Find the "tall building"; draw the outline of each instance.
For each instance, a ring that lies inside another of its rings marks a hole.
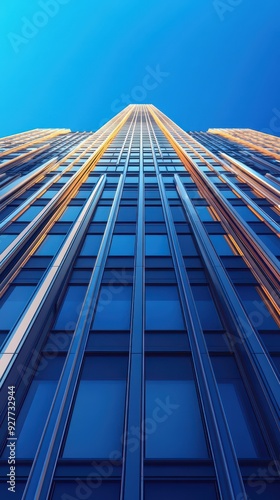
[[[280,363],[279,318],[280,138],[245,129],[215,129],[188,134],[152,105],[130,105],[95,133],[73,133],[68,130],[35,130],[0,140],[1,248],[2,279],[0,324],[1,350],[1,476],[0,491],[2,499],[155,500],[275,500],[280,498],[279,377]]]

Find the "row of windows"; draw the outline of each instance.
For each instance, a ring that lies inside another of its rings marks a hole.
[[[191,358],[187,356],[160,355],[162,356],[146,356],[145,369],[145,412],[144,431],[146,436],[145,443],[145,456],[147,460],[167,460],[210,459],[211,455],[199,401]],[[85,356],[79,384],[66,432],[61,455],[64,459],[110,459],[114,451],[114,459],[122,457],[123,447],[123,434],[128,358],[119,354],[118,356]],[[211,360],[225,413],[238,459],[267,457],[267,449],[234,358],[230,356],[212,356]],[[62,370],[64,358],[60,356],[53,359],[43,360],[32,383],[17,420],[18,433],[17,458],[33,459],[35,454],[54,395],[58,380]],[[87,439],[80,439],[80,430],[83,426],[85,401],[87,406],[87,420],[91,423],[87,430]],[[130,452],[136,445],[137,433],[130,442]],[[7,457],[8,451],[5,447],[3,458]]]

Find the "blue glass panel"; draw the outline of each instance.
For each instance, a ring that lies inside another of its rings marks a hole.
[[[214,330],[223,328],[215,305],[212,298],[211,293],[207,285],[192,286],[192,290],[201,325],[203,329],[208,330]]]
[[[187,257],[193,256],[197,256],[198,254],[197,250],[195,246],[193,238],[191,235],[187,235],[179,234],[178,237],[179,242],[183,257],[184,256],[189,256]]]
[[[280,257],[280,240],[276,235],[264,234],[258,234],[259,237],[267,247],[275,256]]]
[[[9,499],[11,495],[13,499],[14,500],[22,500],[25,487],[26,483],[22,481],[16,480],[16,484],[15,493],[8,491],[7,488],[11,486],[5,481],[0,481],[0,498],[3,499],[7,498],[7,497],[9,493]]]
[[[234,208],[243,219],[247,222],[258,222],[261,220],[246,206],[235,206]]]
[[[146,385],[146,444],[145,451],[147,459],[191,459],[208,458],[208,453],[195,385],[192,374],[190,359],[185,357],[180,359],[164,357],[157,359],[150,356],[147,360],[148,367]],[[175,360],[182,368],[182,373],[176,381],[173,373],[169,380],[168,364]],[[163,365],[160,370],[162,377],[157,373],[153,377],[153,363],[155,372],[159,365]],[[187,365],[187,370],[184,369],[183,364]],[[150,373],[152,379],[148,378]]]
[[[121,206],[119,209],[118,213],[117,222],[134,222],[136,221],[137,213],[137,207],[135,206]]]
[[[122,453],[122,438],[123,432],[127,366],[127,359],[123,357],[117,359],[105,357],[87,357],[85,361],[80,383],[78,389],[67,437],[63,453],[63,458],[112,458],[111,452],[118,452],[120,457]],[[90,424],[87,429],[87,434],[86,439],[80,439],[80,431],[83,427],[85,418],[84,409],[85,401],[87,401],[87,419]],[[107,373],[106,367],[110,371]]]
[[[31,385],[21,410],[17,419],[17,445],[16,450],[17,458],[32,459],[35,455],[46,421],[57,385],[58,378],[61,372],[64,361],[64,357],[58,357],[54,359],[44,359],[39,367],[36,375]],[[7,457],[7,448],[2,456]]]
[[[160,480],[160,481],[151,481],[145,483],[145,500],[153,500],[157,499],[164,500],[217,500],[218,496],[216,490],[215,484],[208,482],[188,482],[164,481]]]
[[[120,235],[118,234],[113,236],[109,254],[111,256],[129,256],[134,255],[135,239],[135,235],[129,234],[125,234]]]
[[[186,217],[183,210],[181,206],[173,206],[172,205],[171,210],[173,216],[174,222],[184,222],[186,221]]]
[[[235,255],[225,238],[224,235],[209,235],[209,237],[216,251],[219,256],[229,256]]]
[[[78,286],[70,285],[67,290],[59,311],[55,324],[53,328],[57,330],[74,330],[78,319],[87,288],[86,286]]]
[[[146,235],[145,236],[145,240],[146,256],[170,255],[170,250],[167,235],[161,234],[154,235],[148,234]]]
[[[236,288],[241,299],[244,308],[248,315],[250,320],[254,327],[260,330],[275,330],[279,331],[279,328],[259,294],[256,287],[252,286],[247,286],[237,285]]]
[[[1,234],[0,239],[0,253],[2,253],[10,244],[18,235],[16,234]]]
[[[91,235],[87,235],[84,241],[80,254],[80,256],[97,256],[102,238],[102,235],[99,234],[95,235],[89,234]]]
[[[279,500],[280,492],[280,484],[279,480],[276,480],[277,474],[272,461],[267,467],[260,468],[257,470],[258,474],[252,474],[251,478],[245,486],[245,489],[248,496],[247,499],[250,500]],[[274,474],[272,472],[272,476],[268,477],[267,478],[266,473],[271,474],[270,470],[273,471],[275,470]],[[265,473],[264,477],[262,477],[261,473]]]
[[[1,330],[10,330],[14,325],[20,316],[23,311],[36,287],[29,285],[23,286],[10,286],[8,290],[0,300],[0,320]]]
[[[59,222],[71,222],[77,219],[78,216],[81,211],[82,207],[80,206],[68,206],[64,212],[59,219]]]
[[[256,419],[242,381],[236,364],[234,358],[227,356],[222,357],[214,356],[211,359],[215,375],[217,380],[222,402],[236,452],[238,458],[242,459],[249,458],[255,458],[266,455],[266,451]]]
[[[35,205],[37,206],[32,206],[27,209],[17,220],[17,221],[26,222],[31,222],[38,214],[44,208],[43,206],[39,206]]]
[[[197,206],[196,208],[195,206],[198,215],[202,222],[210,222],[214,220],[211,214],[210,213],[208,208],[203,206],[201,207]]]
[[[34,255],[43,256],[55,256],[58,251],[62,243],[66,237],[66,235],[59,234],[55,235],[51,234],[46,236],[42,243]]]
[[[175,286],[146,286],[146,330],[184,330],[185,328],[180,301],[177,289]]]
[[[164,221],[164,217],[162,207],[160,206],[146,206],[145,209],[145,220],[148,222],[162,222]]]
[[[92,328],[96,330],[128,330],[130,326],[131,303],[132,287],[120,284],[119,286],[102,286],[101,289]]]
[[[105,479],[98,477],[95,479],[92,475],[89,481],[84,482],[82,479],[80,483],[76,481],[58,482],[55,483],[54,491],[51,497],[52,500],[58,500],[77,499],[82,498],[88,500],[119,500],[120,496],[120,483],[114,481],[106,482]]]
[[[98,206],[95,211],[93,219],[93,221],[98,222],[107,222],[109,215],[111,207],[106,205],[107,206]]]
[[[41,197],[43,199],[52,199],[58,192],[58,190],[54,190],[50,189],[46,191]]]

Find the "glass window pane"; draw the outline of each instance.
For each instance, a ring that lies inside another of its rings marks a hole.
[[[208,453],[195,385],[193,377],[193,372],[190,358],[184,357],[171,357],[163,356],[158,358],[149,356],[146,361],[146,442],[145,450],[147,459],[171,459],[208,458]]]
[[[119,286],[102,286],[99,297],[94,319],[92,328],[95,330],[128,330],[130,327],[131,303],[132,286],[125,286],[120,284]]]
[[[148,234],[146,235],[145,236],[145,240],[146,256],[170,255],[170,250],[167,235],[161,234],[154,235]]]
[[[23,311],[36,287],[34,286],[27,285],[23,286],[10,286],[7,291],[0,300],[0,320],[1,330],[10,330],[14,325],[20,316]]]
[[[276,235],[264,234],[258,234],[259,237],[267,247],[275,256],[280,257],[280,239]]]
[[[64,361],[64,357],[57,357],[54,359],[43,359],[34,378],[31,385],[17,419],[17,432],[18,437],[17,442],[16,453],[18,459],[30,459],[34,458],[42,434],[55,392]],[[7,447],[3,455],[6,457],[8,452]]]
[[[160,206],[146,206],[145,209],[145,220],[148,222],[162,222],[164,221],[164,217],[162,207]]]
[[[107,206],[98,206],[95,211],[93,219],[93,221],[98,222],[107,222],[109,215],[111,207],[106,205]]]
[[[2,253],[10,244],[18,235],[16,234],[1,234],[0,239],[0,253]]]
[[[56,255],[66,236],[67,235],[57,234],[55,235],[53,234],[46,236],[42,243],[37,250],[34,255],[41,256],[52,256]]]
[[[266,452],[259,428],[244,386],[234,359],[230,357],[221,357],[213,356],[211,359],[218,385],[222,402],[237,455],[239,459],[246,458],[256,458],[260,456],[266,455]]]
[[[64,458],[102,458],[106,459],[110,458],[113,451],[122,454],[122,439],[124,419],[124,409],[126,385],[127,367],[127,359],[121,356],[119,357],[87,357],[85,361],[71,419],[67,437],[63,453]],[[80,439],[80,432],[84,425],[84,421],[85,417],[84,410],[85,401],[87,401],[87,419],[90,424],[87,429],[87,434],[86,439]]]
[[[70,285],[68,287],[62,303],[60,307],[56,321],[53,329],[60,330],[74,330],[78,319],[87,288],[86,286],[78,286]]]
[[[40,212],[44,207],[43,206],[39,206],[35,205],[37,206],[32,206],[27,209],[17,220],[19,222],[31,222]]]
[[[174,222],[185,222],[186,220],[186,218],[183,210],[181,206],[171,206],[171,211],[173,216]]]
[[[230,246],[226,240],[224,235],[209,235],[209,237],[216,251],[219,256],[229,256],[235,255],[233,251]]]
[[[86,486],[86,500],[119,500],[120,496],[120,482],[106,482],[103,478],[97,477],[95,480],[92,476],[91,480],[92,488]],[[59,500],[76,499],[81,498],[81,491],[83,491],[83,480],[80,485],[80,483],[76,481],[64,481],[60,482],[56,481],[54,488],[53,493],[50,498],[53,500]],[[84,492],[82,497],[85,498]]]
[[[135,235],[129,234],[120,234],[122,235],[116,234],[118,235],[113,235],[109,255],[112,256],[129,256],[134,255],[135,239]]]
[[[279,330],[279,327],[266,306],[258,292],[257,287],[253,286],[248,286],[236,285],[236,289],[241,300],[243,306],[251,322],[256,329],[263,330]]]
[[[59,222],[71,222],[77,219],[78,216],[82,208],[81,206],[68,206],[64,212],[59,219]]]
[[[181,250],[183,256],[197,256],[198,254],[197,250],[195,246],[193,238],[191,235],[187,235],[179,234],[178,237],[179,242]]]
[[[135,206],[120,206],[118,213],[117,222],[134,222],[136,221],[137,213],[137,207]]]
[[[199,286],[192,286],[192,290],[202,329],[209,330],[218,330],[223,328],[215,305],[210,291],[208,285],[203,285]]]
[[[203,206],[201,207],[197,206],[196,208],[195,206],[198,215],[202,222],[210,222],[214,220],[211,214],[210,213],[208,208]]]
[[[102,238],[102,235],[96,234],[98,235],[93,235],[91,234],[86,236],[80,253],[80,256],[97,256]]]
[[[173,286],[146,286],[146,330],[184,330],[185,328],[179,296],[177,287]]]
[[[248,207],[244,206],[234,206],[235,209],[243,219],[247,222],[259,222],[260,220]]]
[[[215,484],[208,482],[195,482],[187,481],[189,482],[164,481],[147,481],[145,485],[145,500],[153,500],[157,499],[164,500],[217,500],[218,496],[216,490]]]

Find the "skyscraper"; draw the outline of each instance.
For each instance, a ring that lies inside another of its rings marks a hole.
[[[95,133],[73,133],[68,130],[35,130],[0,140],[0,167],[2,279],[0,324],[1,348],[1,498],[47,499],[146,500],[213,500],[278,499],[280,495],[279,380],[280,358],[279,327],[280,139],[251,130],[223,129],[187,133],[152,105],[130,105]]]

